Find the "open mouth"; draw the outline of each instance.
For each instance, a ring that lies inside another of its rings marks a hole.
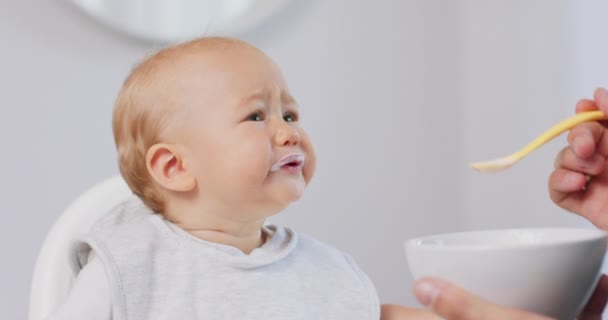
[[[282,166],[281,168],[289,167],[290,168],[294,168],[301,167],[303,163],[302,161],[292,161]]]
[[[299,153],[292,153],[287,155],[280,160],[274,165],[272,166],[271,171],[278,171],[282,169],[294,170],[302,167],[304,163],[305,159],[304,155]]]

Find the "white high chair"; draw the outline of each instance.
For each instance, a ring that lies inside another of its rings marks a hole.
[[[65,210],[49,232],[39,253],[33,274],[30,296],[28,320],[42,320],[59,306],[67,296],[76,276],[72,266],[70,255],[72,246],[76,237],[88,231],[97,220],[117,205],[136,196],[131,191],[121,176],[115,176],[97,184],[81,195]]]

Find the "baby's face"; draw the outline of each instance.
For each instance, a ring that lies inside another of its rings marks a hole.
[[[206,52],[183,68],[184,75],[176,79],[178,97],[180,108],[187,108],[179,122],[187,163],[196,179],[203,202],[216,201],[220,205],[236,206],[246,212],[252,211],[265,216],[276,213],[295,200],[299,199],[315,171],[315,154],[309,137],[301,126],[299,120],[299,107],[289,92],[278,67],[262,53],[253,48],[244,47],[218,52]]]

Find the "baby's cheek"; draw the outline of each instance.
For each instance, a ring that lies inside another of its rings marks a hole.
[[[308,184],[314,175],[314,174],[316,170],[316,160],[314,156],[313,154],[313,156],[309,156],[303,168],[303,176],[306,183],[307,184]]]
[[[312,143],[308,135],[304,131],[301,134],[301,142],[303,151],[306,153],[306,160],[303,169],[303,174],[306,184],[308,184],[314,175],[316,168],[316,154]]]
[[[235,168],[239,168],[234,172],[232,178],[238,182],[237,183],[249,185],[258,185],[265,180],[268,173],[268,168],[267,164],[250,158],[249,159],[245,159],[241,160],[242,162],[240,166],[235,166]]]

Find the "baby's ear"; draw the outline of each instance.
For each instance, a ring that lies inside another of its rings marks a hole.
[[[183,158],[177,146],[169,144],[160,143],[156,144],[149,148],[146,157],[146,164],[148,171],[154,180],[162,187],[172,191],[181,191],[185,192],[190,191],[197,185],[195,179],[183,164]]]

